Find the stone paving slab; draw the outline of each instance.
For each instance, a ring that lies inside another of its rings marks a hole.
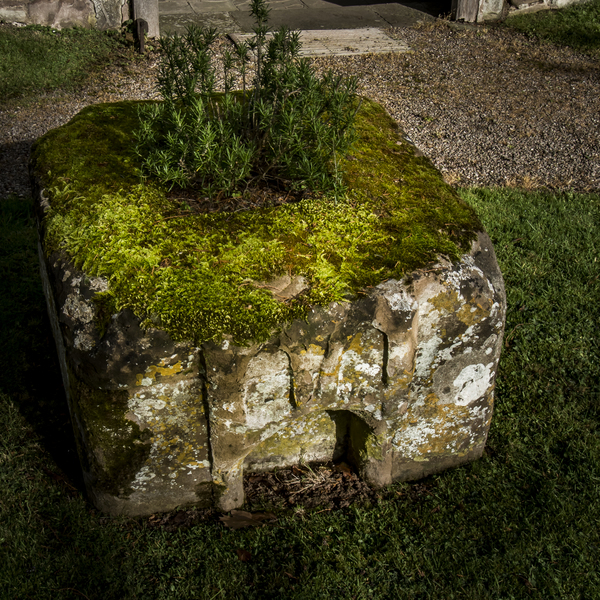
[[[269,18],[269,27],[273,30],[279,29],[283,25],[295,30],[324,29],[328,30],[337,29],[352,29],[368,27],[389,27],[390,25],[373,10],[368,7],[341,7],[332,4],[329,8],[294,9],[271,11]],[[254,26],[254,18],[248,13],[240,11],[233,16],[244,32],[251,32]]]
[[[270,8],[269,23],[271,30],[275,30],[284,25],[294,30],[319,30],[408,27],[420,22],[434,19],[433,15],[426,13],[432,9],[419,2],[405,5],[395,3],[365,4],[365,0],[343,0],[345,4],[324,0],[272,0],[269,4]],[[205,27],[215,27],[219,33],[252,33],[255,23],[250,14],[250,0],[159,0],[160,26],[162,34],[175,33],[184,33],[186,27],[193,23]]]
[[[302,45],[300,54],[304,56],[349,55],[355,55],[375,53],[406,52],[411,50],[405,42],[390,37],[378,28],[362,28],[360,29],[312,30],[304,30],[299,32]],[[253,34],[234,34],[229,35],[236,44],[251,39]]]
[[[209,28],[213,28],[220,34],[244,33],[239,25],[231,15],[231,13],[226,12],[222,13],[202,14],[200,15],[189,12],[185,14],[160,14],[160,25],[161,35],[170,34],[177,34],[181,35],[185,33],[187,27],[193,24],[202,27]]]
[[[408,27],[424,22],[435,21],[434,17],[428,14],[424,13],[418,9],[397,3],[390,3],[374,5],[372,8],[374,12],[392,27]]]

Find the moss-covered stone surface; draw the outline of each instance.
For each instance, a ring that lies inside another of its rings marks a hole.
[[[343,198],[319,197],[248,211],[200,213],[152,181],[142,181],[132,137],[138,123],[136,102],[88,107],[67,125],[46,135],[34,147],[32,164],[39,219],[42,276],[88,492],[98,509],[114,514],[142,515],[194,504],[229,510],[244,504],[243,470],[263,471],[305,462],[345,459],[373,486],[420,477],[477,458],[483,451],[492,413],[494,382],[502,341],[505,310],[504,287],[491,242],[476,218],[430,164],[404,138],[380,106],[364,100],[358,116],[356,142],[344,163],[347,192]]]
[[[344,198],[315,197],[280,206],[245,212],[194,214],[184,202],[172,199],[160,185],[141,179],[139,160],[135,155],[133,133],[138,125],[136,101],[87,107],[69,123],[43,136],[32,152],[35,175],[48,194],[50,207],[45,216],[46,252],[64,251],[88,275],[106,277],[110,289],[95,298],[107,315],[129,308],[143,320],[144,326],[161,327],[177,340],[188,340],[199,343],[229,335],[237,344],[266,339],[281,324],[306,315],[310,307],[353,298],[386,279],[398,278],[435,260],[441,254],[454,261],[467,250],[481,226],[476,216],[443,181],[434,167],[403,138],[396,125],[380,106],[364,99],[357,120],[358,139],[343,164],[347,192]],[[299,294],[281,301],[267,283],[284,274],[307,283]]]

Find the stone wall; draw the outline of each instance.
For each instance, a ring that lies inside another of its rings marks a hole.
[[[35,24],[52,27],[57,29],[76,26],[85,27],[97,27],[101,29],[109,29],[120,28],[122,21],[129,19],[129,5],[128,0],[0,0],[0,19],[10,23]]]
[[[477,22],[481,22],[496,21],[504,18],[508,15],[523,12],[530,12],[565,7],[569,5],[587,1],[588,0],[479,0],[479,8],[477,14]]]

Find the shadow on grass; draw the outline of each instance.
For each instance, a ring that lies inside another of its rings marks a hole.
[[[567,46],[596,58],[600,58],[600,0],[589,0],[585,2],[578,2],[562,9],[522,14],[515,14],[506,20],[504,25],[515,30],[538,39],[559,45]]]
[[[43,445],[57,465],[71,481],[73,485],[83,491],[83,486],[67,404],[41,283],[37,250],[37,236],[31,200],[16,197],[0,200],[0,391],[12,397],[24,417],[41,440]]]
[[[429,478],[425,494],[412,493],[420,484],[395,484],[387,498],[370,506],[278,512],[276,522],[263,527],[232,531],[215,522],[200,522],[187,529],[153,527],[150,519],[111,519],[99,516],[63,476],[61,469],[74,469],[72,437],[37,269],[36,238],[30,203],[18,198],[0,202],[0,598],[117,600],[132,599],[349,599],[575,599],[600,597],[600,315],[600,195],[528,193],[511,190],[462,190],[461,195],[475,207],[493,239],[506,282],[508,301],[507,327],[488,448],[480,461]]]

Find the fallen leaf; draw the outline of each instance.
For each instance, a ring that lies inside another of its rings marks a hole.
[[[347,475],[353,473],[353,471],[351,467],[346,463],[342,462],[334,466],[334,471],[340,472]]]
[[[249,562],[251,559],[251,554],[249,551],[242,549],[237,549],[236,552],[239,560],[243,562]]]
[[[171,520],[171,524],[177,525],[181,524],[187,520],[188,516],[188,515],[186,511],[180,511],[173,516]]]
[[[230,516],[224,515],[219,518],[222,523],[228,528],[235,529],[252,526],[260,526],[264,525],[264,521],[272,521],[276,520],[276,516],[272,513],[268,512],[263,512],[251,513],[244,511],[232,510]]]

